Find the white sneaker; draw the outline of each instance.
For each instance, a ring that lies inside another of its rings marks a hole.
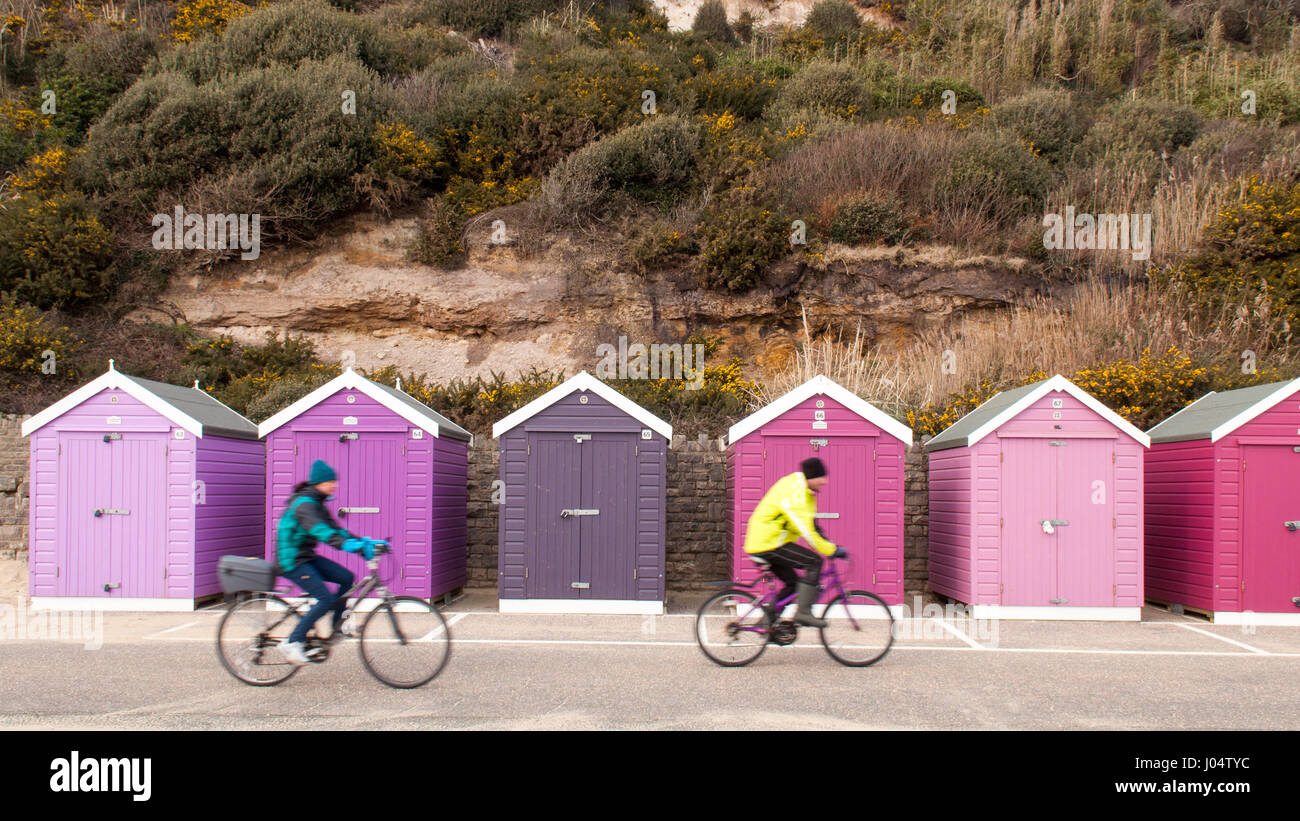
[[[309,660],[305,652],[305,644],[300,642],[286,642],[280,645],[283,654],[290,662],[298,666],[302,666],[308,664]]]
[[[360,626],[357,619],[353,616],[349,616],[342,623],[339,628],[339,632],[344,636],[350,638],[358,638],[360,634]]]

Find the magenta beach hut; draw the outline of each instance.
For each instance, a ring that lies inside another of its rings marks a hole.
[[[1140,620],[1143,601],[1143,456],[1149,437],[1059,374],[1048,379],[997,394],[925,444],[929,463],[929,584],[932,591],[971,605],[975,618]]]
[[[499,442],[502,499],[499,520],[499,605],[502,612],[659,614],[663,612],[666,520],[666,457],[672,434],[671,426],[584,371],[499,421],[492,430]]]
[[[261,555],[265,459],[254,424],[203,391],[129,376],[114,369],[111,360],[109,371],[22,423],[22,435],[30,437],[30,511],[29,590],[34,607],[133,610],[193,610],[196,600],[220,593],[216,570],[221,554]]]
[[[1206,395],[1150,430],[1151,448],[1146,457],[1146,598],[1202,612],[1219,623],[1300,624],[1300,415],[1300,383],[1299,379]]]
[[[267,460],[265,558],[274,561],[277,525],[295,485],[306,478],[314,460],[321,459],[337,470],[339,487],[327,507],[342,527],[359,535],[378,539],[391,538],[393,554],[381,561],[381,576],[393,593],[431,599],[464,587],[467,577],[467,449],[472,440],[470,433],[404,392],[363,377],[350,369],[260,424],[258,430],[266,444]],[[366,572],[362,557],[324,548],[325,555],[362,577]],[[299,592],[280,579],[281,590]]]
[[[759,572],[742,548],[749,518],[764,494],[780,477],[799,470],[800,461],[816,455],[826,464],[830,481],[817,500],[819,527],[828,539],[844,547],[850,554],[845,581],[846,588],[865,588],[879,594],[892,607],[903,603],[904,457],[912,442],[912,429],[820,374],[732,426],[728,434],[727,470],[733,568],[733,579],[749,583]]]

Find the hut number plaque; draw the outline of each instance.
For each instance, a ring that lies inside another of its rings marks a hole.
[[[353,416],[345,416],[342,421],[342,425],[356,426],[358,423],[357,417]]]

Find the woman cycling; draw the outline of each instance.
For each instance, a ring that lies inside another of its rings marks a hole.
[[[317,602],[301,620],[282,648],[287,659],[298,666],[310,662],[305,652],[306,635],[316,621],[328,611],[333,610],[332,629],[355,638],[355,625],[340,623],[346,606],[345,594],[353,585],[354,575],[344,567],[315,553],[316,543],[324,543],[347,552],[360,553],[369,561],[375,554],[375,547],[386,542],[358,537],[339,527],[323,503],[331,498],[338,485],[336,472],[319,458],[312,465],[308,481],[297,484],[277,528],[277,561],[284,574]],[[337,592],[330,592],[325,582],[337,584]]]

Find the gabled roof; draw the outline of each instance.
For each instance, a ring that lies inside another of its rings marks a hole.
[[[926,452],[973,445],[1052,391],[1060,391],[1068,393],[1145,447],[1151,445],[1149,437],[1096,399],[1058,373],[1047,379],[996,394],[978,407],[926,443]]]
[[[355,372],[350,367],[341,374],[263,422],[257,427],[258,435],[263,438],[272,432],[341,390],[356,389],[416,426],[436,437],[444,436],[448,438],[472,443],[472,434],[402,391],[373,381]]]
[[[732,444],[810,398],[819,394],[828,396],[901,441],[910,448],[913,441],[913,431],[905,425],[823,375],[819,375],[788,392],[761,409],[739,421],[728,430],[728,444]]]
[[[1264,384],[1219,393],[1211,392],[1190,404],[1152,428],[1148,433],[1153,443],[1208,439],[1212,442],[1217,441],[1275,406],[1300,390],[1300,378],[1294,380]]]
[[[671,442],[672,436],[672,426],[649,412],[588,373],[583,371],[502,419],[493,426],[493,437],[498,437],[575,391],[591,391],[646,426],[659,433]]]
[[[209,435],[248,439],[257,439],[257,426],[198,387],[188,388],[131,376],[115,370],[111,360],[108,371],[27,420],[22,426],[22,435],[27,436],[106,389],[120,390],[199,438]]]

